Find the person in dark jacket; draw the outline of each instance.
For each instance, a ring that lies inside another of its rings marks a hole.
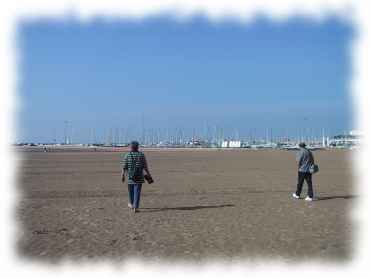
[[[293,193],[293,197],[297,199],[301,198],[300,197],[304,181],[306,181],[308,188],[308,195],[305,200],[308,201],[312,201],[314,196],[313,197],[312,175],[310,171],[310,169],[314,163],[314,158],[312,152],[306,148],[306,144],[302,142],[299,145],[300,150],[298,152],[296,158],[298,165],[298,178],[297,189],[295,193]]]
[[[128,178],[128,184],[129,200],[128,207],[132,209],[134,213],[138,212],[139,205],[142,186],[144,182],[144,176],[143,171],[145,171],[148,176],[151,176],[149,170],[145,154],[139,151],[139,143],[136,141],[132,141],[130,145],[130,152],[126,154],[123,158],[122,163],[122,182],[125,182],[125,174]]]

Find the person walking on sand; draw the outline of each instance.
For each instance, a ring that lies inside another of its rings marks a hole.
[[[298,152],[296,158],[298,165],[298,179],[297,188],[295,193],[293,193],[293,197],[297,199],[300,199],[300,197],[304,181],[305,180],[307,184],[308,188],[308,196],[304,199],[307,201],[313,201],[313,196],[312,175],[313,171],[312,169],[316,166],[314,163],[314,158],[312,152],[306,148],[306,144],[303,142],[299,144],[299,146],[300,150]]]
[[[128,182],[128,186],[129,200],[128,207],[133,210],[134,213],[138,212],[139,205],[142,186],[144,182],[144,176],[143,171],[147,172],[146,173],[145,177],[150,180],[152,180],[144,153],[139,151],[139,143],[136,141],[132,141],[130,145],[130,152],[124,155],[122,162],[122,177],[121,175],[122,182],[125,182],[125,177],[127,174]]]

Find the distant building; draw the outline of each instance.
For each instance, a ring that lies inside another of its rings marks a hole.
[[[224,148],[228,148],[229,146],[229,142],[228,141],[224,141],[221,143],[221,147]]]
[[[241,146],[241,141],[230,141],[229,143],[229,147],[232,148],[240,148]]]
[[[240,142],[242,141],[223,141],[221,145],[222,148],[241,148],[242,143]]]
[[[361,144],[362,138],[362,133],[358,131],[353,130],[348,133],[350,134],[342,134],[334,136],[332,137],[334,138],[329,139],[330,143],[328,144],[332,147],[349,147],[358,146]]]

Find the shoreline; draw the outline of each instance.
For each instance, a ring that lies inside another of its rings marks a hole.
[[[17,152],[125,152],[129,151],[129,147],[102,147],[68,146],[15,146],[11,148]],[[175,147],[171,148],[167,147],[141,147],[140,149],[143,151],[155,152],[166,151],[194,152],[211,151],[209,152],[216,151],[241,152],[246,151],[283,151],[285,152],[298,151],[297,149],[293,149],[267,148],[203,148],[193,148]],[[327,148],[323,149],[315,149],[312,151],[353,151],[353,149],[343,148]]]

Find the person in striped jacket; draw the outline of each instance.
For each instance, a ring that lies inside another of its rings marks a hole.
[[[133,210],[134,213],[138,212],[138,208],[139,208],[142,185],[145,181],[143,172],[145,171],[147,175],[151,178],[145,154],[139,151],[139,143],[136,141],[132,141],[130,145],[130,152],[125,154],[122,160],[122,182],[125,182],[125,176],[127,176],[129,199],[128,207]]]

